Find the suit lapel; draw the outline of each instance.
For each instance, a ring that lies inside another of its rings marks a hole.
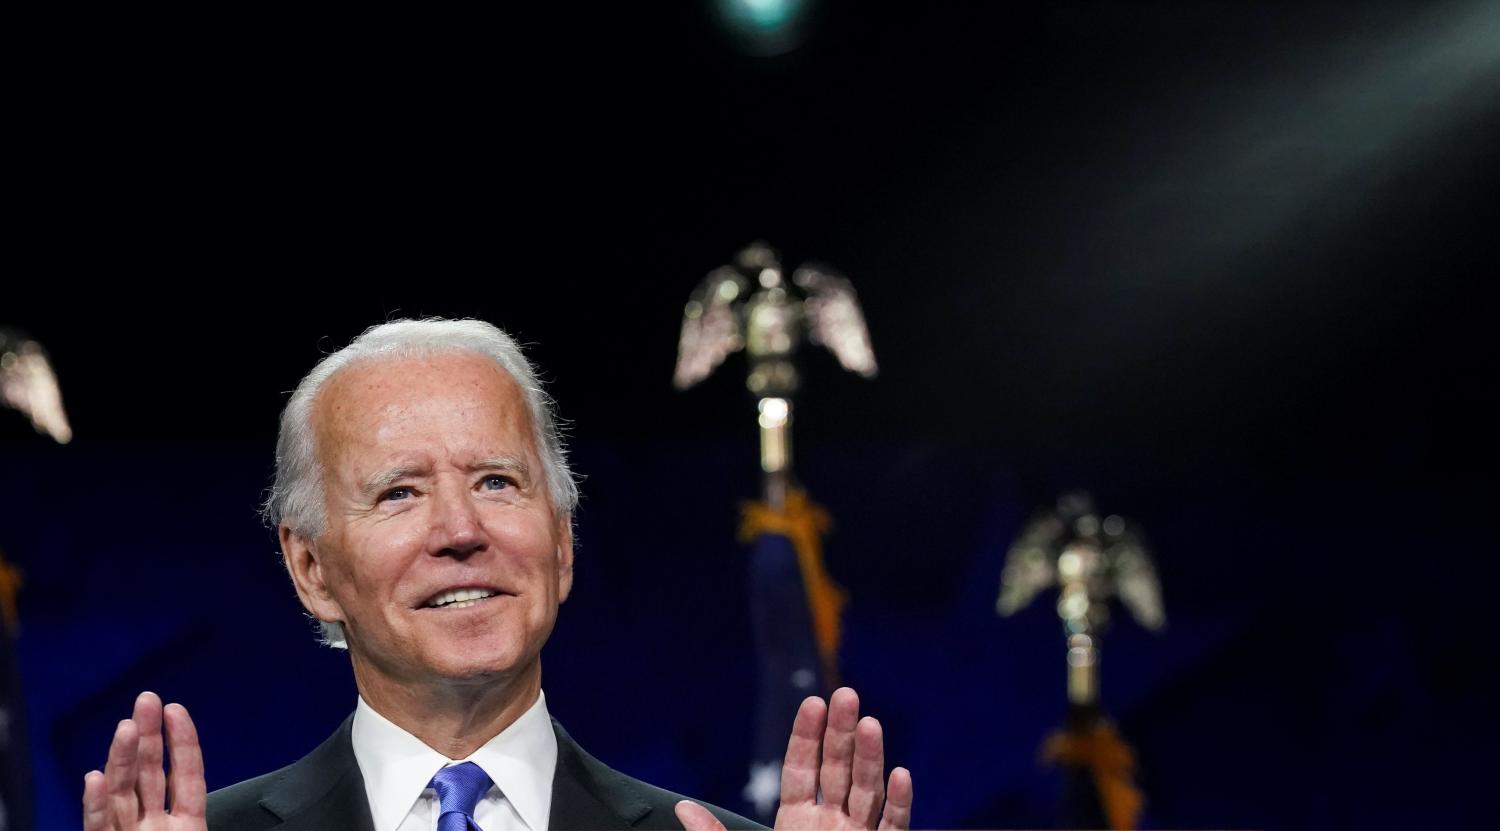
[[[288,769],[267,786],[259,803],[281,821],[275,831],[374,831],[363,780],[355,758],[350,737],[352,716],[324,743]],[[632,780],[593,758],[576,744],[556,720],[552,721],[558,744],[558,757],[553,783],[549,831],[571,831],[575,829],[594,829],[598,831],[623,831],[634,828],[653,811]]]
[[[277,831],[373,831],[373,823],[361,773],[354,755],[350,735],[352,720],[351,715],[332,736],[312,752],[290,767],[267,788],[259,803],[282,821]]]
[[[638,793],[631,780],[606,766],[582,750],[554,719],[553,724],[558,744],[558,758],[553,783],[549,831],[570,831],[574,829],[596,829],[603,831],[632,828],[651,812],[651,807]]]

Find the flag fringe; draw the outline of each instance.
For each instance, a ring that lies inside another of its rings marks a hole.
[[[3,633],[15,637],[19,632],[19,610],[17,602],[17,595],[23,583],[22,575],[19,569],[4,560],[3,553],[0,553],[0,624],[3,624]]]
[[[821,544],[822,537],[832,526],[831,518],[825,509],[811,501],[802,489],[794,488],[788,490],[785,506],[779,510],[763,502],[747,502],[742,505],[742,519],[739,535],[741,542],[748,543],[763,534],[778,534],[789,538],[796,554],[813,623],[814,635],[826,681],[830,688],[837,686],[839,677],[837,653],[841,639],[841,612],[847,601],[847,593],[835,583],[825,567]]]
[[[1043,761],[1086,767],[1091,772],[1106,819],[1114,831],[1127,831],[1136,827],[1144,801],[1144,793],[1133,783],[1134,753],[1108,722],[1100,717],[1087,727],[1065,728],[1054,733],[1046,740],[1041,753]]]

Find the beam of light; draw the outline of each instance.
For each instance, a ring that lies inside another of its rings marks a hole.
[[[1460,6],[1413,6],[1413,16],[1379,35],[1328,45],[1324,53],[1301,55],[1295,70],[1273,78],[1241,78],[1220,93],[1214,104],[1182,123],[1164,116],[1141,148],[1146,172],[1105,203],[1097,220],[1109,236],[1133,238],[1127,245],[1147,249],[1133,253],[1159,263],[1191,261],[1205,267],[1200,254],[1236,254],[1275,238],[1320,203],[1335,209],[1320,212],[1319,221],[1332,222],[1372,197],[1386,173],[1398,169],[1468,118],[1500,105],[1500,3],[1480,2]]]

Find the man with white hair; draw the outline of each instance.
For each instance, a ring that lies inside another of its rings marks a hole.
[[[266,507],[299,599],[332,645],[348,649],[359,695],[355,711],[329,739],[301,760],[278,771],[206,795],[201,753],[188,711],[144,692],[115,733],[105,768],[84,777],[84,831],[280,831],[356,829],[363,831],[539,831],[580,828],[677,828],[708,831],[756,826],[729,812],[701,805],[613,771],[584,752],[549,715],[541,686],[540,653],[572,584],[572,515],[578,497],[547,396],[516,344],[496,327],[474,320],[404,320],[376,326],[314,367],[295,390],[282,415],[274,486]],[[855,692],[842,688],[829,699],[808,698],[798,712],[783,771],[777,828],[900,829],[909,825],[912,791],[909,773],[897,767],[885,781],[880,725],[859,715]]]

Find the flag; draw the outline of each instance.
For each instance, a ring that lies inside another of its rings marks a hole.
[[[826,695],[838,682],[837,652],[840,639],[840,612],[846,600],[845,592],[834,583],[823,565],[821,540],[832,524],[826,512],[798,489],[789,489],[785,506],[779,508],[760,502],[743,505],[740,539],[750,545],[748,581],[753,632],[758,664],[758,691],[749,780],[742,795],[762,819],[771,819],[779,802],[780,773],[793,721],[802,700],[810,695]]]
[[[0,555],[0,831],[31,831],[34,827],[34,811],[30,761],[25,735],[20,683],[15,645],[18,626],[17,594],[21,584],[20,572]]]

